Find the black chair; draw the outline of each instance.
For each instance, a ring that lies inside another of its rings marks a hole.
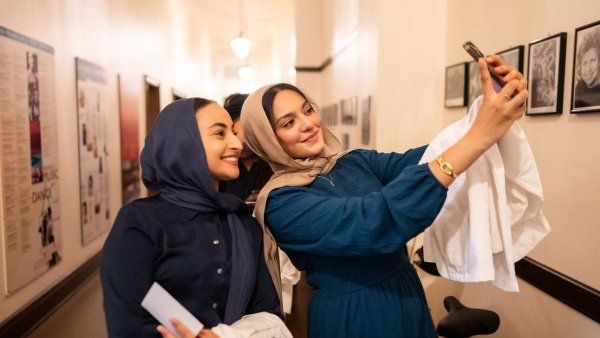
[[[496,332],[500,324],[500,318],[497,313],[489,310],[472,308],[467,307],[460,303],[458,299],[452,296],[449,296],[444,299],[444,306],[449,313],[438,324],[437,331],[440,336],[448,338],[465,338],[477,335],[488,335]]]
[[[488,335],[496,332],[500,324],[500,318],[495,312],[488,310],[465,307],[458,299],[452,296],[449,296],[444,299],[444,306],[449,314],[439,322],[437,328],[437,332],[441,337],[452,338],[467,338],[476,335]],[[417,258],[414,263],[424,271],[435,276],[440,276],[435,263],[425,262],[423,254],[423,247],[415,252]]]

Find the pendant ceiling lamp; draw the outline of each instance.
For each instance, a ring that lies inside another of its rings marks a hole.
[[[243,31],[243,0],[240,0],[240,32],[239,36],[235,38],[230,41],[230,45],[233,51],[237,58],[243,60],[247,58],[250,52],[252,45],[252,41],[248,38],[244,36]]]

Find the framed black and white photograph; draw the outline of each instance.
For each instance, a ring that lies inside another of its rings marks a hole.
[[[338,123],[338,105],[336,104],[332,104],[322,108],[320,111],[321,119],[326,126],[328,126],[332,127],[337,125]]]
[[[571,113],[596,112],[600,112],[600,21],[598,21],[576,29],[575,34],[575,40],[572,87],[571,104]]]
[[[362,114],[361,137],[361,143],[364,145],[369,145],[370,141],[370,130],[371,108],[371,96],[369,96],[362,101]]]
[[[338,125],[339,117],[339,104],[335,103],[329,106],[331,106],[331,125],[334,126]]]
[[[529,44],[528,58],[528,82],[529,98],[527,102],[527,115],[554,114],[558,114],[562,113],[564,78],[564,70],[566,42],[566,33],[563,32],[546,38],[534,41]]]
[[[473,102],[478,96],[482,95],[482,90],[479,71],[478,68],[478,63],[474,61],[469,62],[468,71],[468,93],[467,97],[468,97],[467,101],[469,108]]]
[[[342,134],[342,147],[344,151],[349,149],[350,137],[351,136],[347,133],[343,133],[345,134]]]
[[[341,100],[340,106],[341,118],[341,123],[348,125],[356,125],[358,120],[357,115],[357,97],[353,97]]]
[[[467,105],[467,97],[468,67],[468,63],[465,62],[453,65],[446,67],[445,80],[445,107],[449,108],[458,107],[463,107]]]
[[[505,63],[514,67],[520,72],[523,73],[524,67],[524,45],[520,45],[506,50],[501,51],[496,54],[502,57]]]

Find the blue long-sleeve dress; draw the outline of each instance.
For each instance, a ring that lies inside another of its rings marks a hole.
[[[413,337],[418,338],[437,337],[420,280],[403,251],[405,243],[431,225],[445,201],[447,190],[432,174],[427,164],[417,165],[426,147],[421,147],[402,154],[384,154],[366,150],[353,151],[340,158],[330,174],[320,175],[307,187],[284,187],[270,192],[267,201],[265,219],[280,246],[296,266],[307,273],[307,282],[314,287],[308,315],[308,331],[310,337]]]

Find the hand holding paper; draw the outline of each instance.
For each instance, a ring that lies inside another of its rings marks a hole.
[[[178,332],[169,319],[176,318],[182,324],[186,326],[192,333],[199,333],[204,327],[202,323],[197,319],[163,288],[159,284],[155,282],[150,289],[144,298],[141,305],[161,323],[168,331],[176,333]]]
[[[176,333],[171,332],[167,330],[164,326],[160,325],[156,328],[161,334],[163,338],[177,338],[178,336],[181,338],[220,338],[210,329],[205,329],[207,328],[202,329],[198,335],[196,335],[189,330],[186,326],[176,319],[172,319],[171,321],[174,327],[175,327]]]

